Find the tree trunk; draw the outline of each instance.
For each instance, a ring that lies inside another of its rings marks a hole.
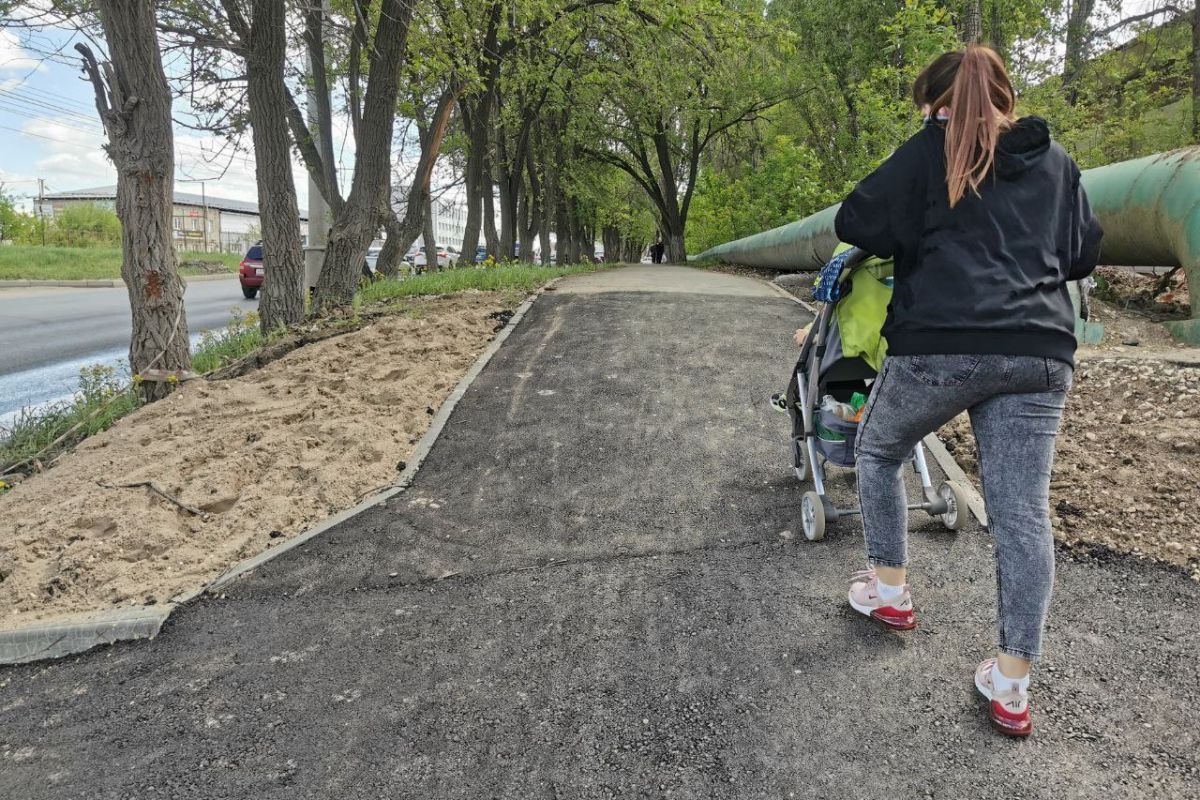
[[[405,254],[415,238],[405,242],[401,224],[399,220],[395,214],[385,215],[384,225],[387,235],[377,261],[377,272],[386,277],[395,277],[399,274],[399,270]]]
[[[481,99],[471,107],[469,113],[465,108],[463,116],[468,128],[468,153],[465,174],[465,185],[467,208],[462,248],[463,255],[473,261],[483,229],[483,197],[485,181],[484,173],[488,143],[488,121],[490,117],[490,108],[484,108],[485,100]]]
[[[361,130],[362,138],[356,144],[356,161],[350,194],[333,220],[321,273],[314,297],[314,312],[350,307],[364,264],[366,251],[378,230],[380,222],[390,211],[391,147],[401,68],[407,50],[407,36],[414,5],[403,0],[383,0],[376,32],[372,45]]]
[[[421,154],[405,203],[405,211],[403,219],[398,218],[389,201],[382,221],[389,235],[380,254],[381,272],[386,275],[396,275],[401,259],[420,235],[429,216],[428,207],[431,189],[431,176],[445,136],[449,127],[451,115],[461,89],[460,85],[452,84],[443,91],[430,119],[418,122],[419,139]]]
[[[677,227],[668,228],[664,241],[666,247],[665,254],[665,263],[669,264],[686,265],[687,259],[684,231],[681,225]]]
[[[581,259],[588,263],[595,263],[595,241],[594,230],[590,225],[580,224]]]
[[[495,178],[499,189],[500,207],[499,260],[506,261],[513,259],[517,224],[517,206],[519,197],[509,165],[504,129],[498,129],[496,139]]]
[[[990,45],[1007,64],[1009,45],[1006,36],[1003,23],[1003,14],[999,0],[993,0],[990,12],[988,39]]]
[[[621,237],[619,232],[613,225],[605,225],[602,229],[601,236],[605,254],[604,259],[606,263],[615,263],[621,256]]]
[[[483,214],[482,225],[486,248],[489,255],[496,259],[500,258],[499,236],[496,230],[494,199],[495,187],[491,177],[491,172],[489,167],[485,172],[484,179],[481,186],[482,192],[482,204]]]
[[[1192,138],[1194,144],[1200,144],[1200,0],[1196,0],[1192,15],[1192,46],[1191,61],[1192,83]]]
[[[300,220],[291,163],[291,145],[286,116],[287,101],[284,74],[286,52],[284,0],[254,0],[249,45],[247,49],[247,80],[249,115],[252,128],[258,198],[263,246],[264,279],[263,296],[259,309],[261,327],[264,333],[281,326],[295,325],[304,318],[304,262],[301,246]]]
[[[76,44],[95,92],[96,105],[108,138],[107,152],[118,173],[115,208],[122,225],[122,276],[126,284],[131,305],[132,331],[129,358],[132,374],[142,377],[141,392],[148,401],[168,395],[173,383],[147,374],[147,370],[164,371],[177,376],[192,368],[183,296],[185,287],[178,274],[172,227],[174,155],[171,99],[159,51],[153,0],[101,0],[97,9],[112,62],[99,65],[87,45]]]
[[[433,203],[431,194],[427,192],[424,198],[424,220],[422,230],[422,240],[425,253],[426,267],[427,271],[437,271],[440,267],[440,262],[437,256],[437,245],[433,214]]]
[[[982,0],[966,0],[960,20],[959,28],[960,38],[964,45],[980,42],[982,38]]]
[[[1065,48],[1066,49],[1062,82],[1068,104],[1074,105],[1079,96],[1075,83],[1086,60],[1086,44],[1089,31],[1089,24],[1095,0],[1071,0],[1068,12]]]
[[[516,229],[515,242],[525,244],[524,248],[518,246],[516,254],[519,261],[531,262],[529,240],[526,235],[532,211],[529,205],[529,192],[523,188],[519,191],[517,200]],[[516,180],[523,182],[523,176],[517,175]]]

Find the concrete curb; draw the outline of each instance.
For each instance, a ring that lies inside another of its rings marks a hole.
[[[800,305],[815,317],[819,316],[819,310],[811,304],[797,297],[773,281],[766,281],[767,285],[775,292]]]
[[[0,631],[0,665],[11,665],[61,657],[86,651],[94,647],[122,640],[153,639],[177,604],[168,603],[163,605],[125,607]]]
[[[558,283],[556,278],[521,304],[504,327],[465,374],[439,408],[426,432],[418,442],[397,482],[304,532],[235,565],[200,589],[161,605],[127,607],[0,631],[0,665],[10,665],[55,658],[83,652],[97,646],[124,640],[154,638],[170,614],[177,608],[206,593],[216,593],[235,580],[358,514],[391,498],[407,489],[465,393],[526,314],[539,295]]]
[[[984,499],[972,480],[965,472],[934,433],[927,436],[924,441],[925,446],[944,473],[949,481],[953,481],[962,487],[967,496],[969,509],[984,528],[988,526]],[[819,315],[819,310],[769,280],[768,285],[778,293],[800,305],[815,316]]]
[[[125,282],[119,279],[79,280],[0,280],[0,289],[11,288],[26,288],[49,287],[72,288],[125,288]],[[238,277],[235,272],[225,274],[207,274],[190,276],[186,275],[181,276],[186,283],[222,280],[232,280]]]

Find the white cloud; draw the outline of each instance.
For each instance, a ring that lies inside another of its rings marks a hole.
[[[9,72],[14,71],[27,72],[44,68],[40,60],[28,53],[24,48],[15,33],[9,30],[0,30],[0,71]]]

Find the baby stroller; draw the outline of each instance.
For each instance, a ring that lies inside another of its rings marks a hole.
[[[877,371],[860,355],[848,357],[844,354],[836,310],[839,302],[850,295],[852,275],[871,257],[859,248],[850,248],[834,257],[823,270],[813,297],[824,302],[821,310],[804,342],[786,392],[772,399],[777,406],[785,408],[792,421],[791,452],[796,476],[802,481],[812,480],[814,490],[805,492],[801,505],[803,533],[810,542],[823,540],[827,526],[843,517],[861,515],[861,508],[836,508],[825,492],[825,468],[828,463],[850,468],[855,466],[855,440],[859,422],[844,419],[823,406],[823,399],[830,395],[836,402],[848,403],[855,393],[868,396]],[[967,522],[967,502],[962,487],[953,482],[944,482],[935,490],[931,481],[922,444],[918,442],[910,457],[914,470],[920,477],[923,495],[922,502],[907,505],[909,510],[921,509],[933,517],[939,517],[948,529],[958,531]]]

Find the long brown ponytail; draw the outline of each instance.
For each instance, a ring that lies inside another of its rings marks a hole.
[[[929,105],[935,114],[944,107],[949,107],[945,147],[947,182],[950,207],[956,205],[970,188],[974,193],[993,167],[995,149],[1001,132],[1012,124],[1015,96],[1010,79],[1000,58],[993,50],[983,45],[971,44],[963,51],[947,53],[937,59],[922,72],[913,86],[914,100],[920,105]]]

